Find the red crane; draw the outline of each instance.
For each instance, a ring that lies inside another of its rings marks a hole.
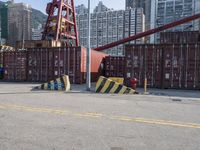
[[[103,51],[103,50],[107,49],[123,44],[140,38],[156,33],[163,31],[167,29],[169,29],[182,24],[195,20],[199,18],[200,18],[200,13],[196,14],[192,16],[187,17],[178,21],[173,22],[162,26],[154,29],[148,30],[144,32],[131,36],[127,38],[125,38],[121,40],[111,43],[108,44],[100,47],[95,48],[95,50],[99,51]]]
[[[52,2],[47,4],[46,13],[48,14],[48,18],[46,23],[42,37],[42,40],[54,40],[58,41],[59,40],[66,43],[66,46],[78,46],[79,41],[78,40],[78,35],[76,21],[75,9],[74,0],[52,0]]]

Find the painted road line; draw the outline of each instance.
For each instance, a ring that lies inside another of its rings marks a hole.
[[[126,122],[131,122],[147,124],[159,125],[166,126],[170,126],[184,128],[189,128],[200,129],[200,124],[194,123],[190,123],[174,121],[164,120],[153,119],[141,118],[133,118],[125,116],[113,116],[95,112],[74,112],[67,110],[56,109],[36,107],[26,106],[22,105],[4,104],[0,104],[0,109],[7,110],[15,110],[31,112],[48,113],[60,115],[64,115],[73,116],[81,118],[92,118],[96,119],[99,118],[113,120],[121,121]]]
[[[1,105],[0,104],[0,109],[3,105],[4,108],[11,109],[26,111],[37,112],[48,113],[63,114],[67,114],[71,112],[67,110],[59,110],[55,109],[43,108],[34,107],[19,105],[5,104]]]
[[[134,122],[139,123],[152,124],[159,125],[172,126],[177,127],[192,128],[200,129],[200,124],[189,123],[181,122],[170,121],[164,120],[157,120],[151,119],[151,120],[143,118],[143,119],[139,118],[135,118],[123,117],[118,116],[120,117],[118,117],[114,116],[109,119],[124,121],[125,122]]]
[[[99,118],[103,117],[103,114],[95,113],[76,113],[72,115],[75,115],[73,116],[82,117],[86,117]]]

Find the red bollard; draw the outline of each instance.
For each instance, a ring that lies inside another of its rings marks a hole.
[[[134,78],[130,80],[132,89],[136,90],[138,80],[135,78]]]

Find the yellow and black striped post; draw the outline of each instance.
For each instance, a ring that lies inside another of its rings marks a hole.
[[[43,84],[33,89],[48,90],[63,91],[69,91],[70,89],[70,85],[69,76],[65,75],[60,78],[58,78],[49,82]]]
[[[96,93],[103,93],[118,94],[135,94],[136,92],[136,91],[130,88],[125,86],[110,79],[106,78],[102,76],[101,76],[98,81],[96,85],[96,90],[95,88]]]

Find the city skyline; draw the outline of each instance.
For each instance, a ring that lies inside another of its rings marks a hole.
[[[125,7],[125,1],[123,0],[118,0],[117,4],[116,1],[117,0],[92,0],[91,3],[91,8],[94,9],[96,5],[100,2],[98,1],[102,1],[108,8],[112,8],[117,10],[124,9]],[[45,12],[47,3],[52,1],[50,0],[42,0],[38,6],[38,3],[36,1],[30,0],[15,0],[13,1],[17,3],[22,2],[27,3],[31,5],[34,9],[37,9],[43,12],[44,14]],[[78,5],[79,5],[83,4],[87,6],[87,0],[75,0],[76,7]],[[5,2],[8,0],[2,0],[1,1]]]

